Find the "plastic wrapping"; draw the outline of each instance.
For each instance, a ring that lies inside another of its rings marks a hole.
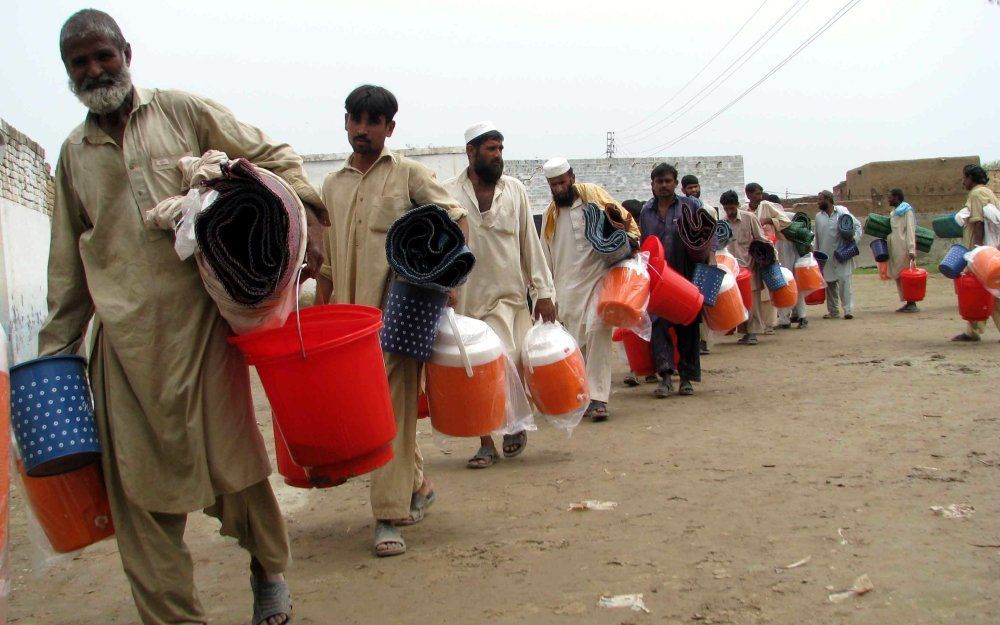
[[[877,262],[877,266],[880,279],[884,281],[888,281],[892,280],[891,276],[889,275],[887,262]]]
[[[724,278],[714,306],[704,306],[703,311],[705,322],[711,330],[724,333],[737,327],[748,320],[749,316],[735,278],[732,274],[727,272]]]
[[[785,286],[770,292],[771,299],[772,303],[775,308],[789,308],[795,306],[798,300],[798,288],[792,271],[784,267],[780,267],[785,282]]]
[[[812,253],[805,254],[794,263],[794,274],[796,283],[800,292],[807,294],[819,289],[825,288],[825,281],[822,272],[816,259],[814,258]]]
[[[569,332],[559,324],[538,322],[526,335],[522,349],[522,359],[525,387],[536,407],[550,425],[565,432],[569,436],[581,420],[590,402],[589,384],[584,360],[578,345]]]
[[[175,229],[175,250],[181,260],[185,260],[191,257],[198,248],[194,225],[196,217],[216,200],[219,194],[213,190],[205,191],[199,188],[190,190],[185,196],[181,206],[181,213]]]
[[[10,582],[9,539],[9,514],[10,470],[11,465],[10,452],[11,447],[10,432],[10,417],[11,413],[8,352],[9,346],[4,329],[0,326],[0,623],[6,623]]]
[[[607,326],[629,329],[646,340],[650,340],[652,324],[646,311],[650,293],[649,252],[639,252],[636,256],[616,264],[607,273],[602,281],[600,293],[594,310],[588,312],[591,316],[596,315]],[[589,320],[587,325],[593,325]]]
[[[965,254],[965,258],[968,263],[968,270],[979,280],[983,287],[995,294],[1000,287],[1000,249],[988,246],[977,246]]]
[[[716,252],[716,256],[717,266],[727,271],[735,276],[739,273],[739,263],[735,256],[731,254],[728,250],[723,249]]]

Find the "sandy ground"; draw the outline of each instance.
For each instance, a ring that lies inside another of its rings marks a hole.
[[[372,523],[365,479],[326,491],[300,491],[272,478],[288,518],[295,560],[290,572],[298,624],[378,623],[788,623],[1000,623],[1000,418],[994,397],[1000,380],[1000,338],[992,327],[982,345],[955,345],[946,340],[962,328],[949,281],[934,275],[920,315],[896,315],[895,289],[867,274],[857,277],[858,316],[854,321],[820,319],[822,311],[812,306],[810,329],[781,331],[755,347],[740,347],[726,337],[704,361],[704,380],[694,397],[653,400],[651,384],[630,390],[619,384],[626,367],[618,367],[609,423],[584,423],[569,441],[543,425],[522,457],[481,472],[463,468],[476,446],[470,441],[451,446],[450,454],[435,446],[426,422],[419,432],[439,500],[423,523],[405,532],[410,552],[399,558],[377,560],[370,554]],[[22,500],[13,494],[13,577],[11,622],[80,625],[138,622],[113,541],[106,541],[40,574],[31,571],[33,552],[26,535]],[[246,624],[251,610],[244,555],[234,542],[218,537],[214,520],[192,514],[187,539],[197,563],[198,584],[213,624]],[[600,596],[642,592],[649,613],[597,607]],[[862,574],[868,574],[875,591],[838,604],[827,599],[831,592],[847,588]],[[972,504],[975,513],[961,520],[934,515],[931,505]],[[587,499],[618,502],[611,511],[570,512],[568,504]],[[266,401],[259,395],[258,413],[266,439],[270,430]],[[799,568],[780,568],[809,557]]]

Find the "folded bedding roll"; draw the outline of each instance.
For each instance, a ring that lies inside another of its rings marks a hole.
[[[863,229],[863,233],[875,238],[887,239],[891,232],[891,223],[888,217],[872,213],[866,218]]]
[[[915,230],[915,241],[917,250],[924,253],[929,253],[935,239],[934,231],[928,228],[920,226],[917,226]]]
[[[715,249],[720,250],[726,247],[728,243],[733,237],[733,231],[731,226],[728,221],[722,220],[717,221],[715,229],[716,239]]]
[[[601,255],[607,265],[611,266],[630,257],[632,252],[631,243],[626,232],[614,226],[603,209],[595,203],[589,203],[583,209],[585,221],[585,237],[597,253]]]
[[[771,243],[755,240],[750,243],[748,250],[749,255],[754,264],[759,268],[768,267],[776,262],[776,252],[774,247]]]
[[[801,256],[811,251],[814,235],[812,227],[812,221],[808,214],[802,211],[795,213],[790,224],[782,230],[783,236],[794,245],[798,254]]]
[[[456,288],[465,282],[475,263],[475,257],[467,245],[462,231],[445,210],[433,204],[429,204],[408,211],[394,222],[388,231],[386,239],[387,262],[400,278],[417,285],[435,285],[448,289]]]
[[[680,220],[678,224],[678,236],[692,258],[701,261],[706,260],[714,245],[717,220],[700,206],[694,206],[682,202]]]
[[[855,231],[854,220],[852,216],[847,214],[843,214],[838,217],[838,221],[837,223],[839,235],[844,239],[848,241],[853,241],[855,237]]]

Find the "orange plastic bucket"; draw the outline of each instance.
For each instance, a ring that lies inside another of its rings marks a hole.
[[[705,306],[703,312],[705,321],[709,328],[718,332],[726,332],[737,327],[748,319],[748,313],[743,304],[743,300],[735,278],[732,274],[727,274],[723,281],[714,306]]]
[[[982,246],[972,250],[969,266],[971,271],[987,289],[1000,289],[1000,250],[994,247]]]
[[[739,267],[737,259],[732,254],[725,250],[720,250],[716,252],[716,261],[718,266],[728,271],[735,276],[739,274]]]
[[[772,303],[775,308],[788,308],[796,305],[798,298],[798,288],[792,271],[782,267],[781,271],[786,281],[786,285],[776,290],[770,292]]]
[[[797,287],[800,291],[808,293],[825,287],[825,281],[821,270],[817,261],[813,258],[812,254],[806,254],[796,261],[794,268],[794,276]]]
[[[73,471],[54,476],[37,478],[28,477],[23,465],[19,458],[17,464],[28,502],[54,551],[58,553],[66,553],[76,551],[113,535],[114,529],[100,465],[95,463]]]
[[[669,266],[665,266],[659,283],[649,296],[648,312],[676,324],[683,325],[689,325],[696,319],[702,307],[704,297],[697,287]]]
[[[342,304],[313,307],[299,320],[294,314],[282,328],[229,338],[256,368],[293,461],[301,467],[321,468],[332,479],[348,478],[374,469],[391,460],[396,427],[378,334],[381,324],[381,312],[375,308]]]
[[[571,336],[564,331],[550,333],[551,339],[535,345],[526,344],[522,354],[524,379],[533,401],[541,413],[552,416],[571,414],[586,407],[589,400],[589,386],[585,363],[582,354]]]
[[[605,277],[597,307],[597,311],[604,323],[610,326],[626,328],[635,326],[640,320],[645,310],[650,290],[650,279],[647,271],[640,271],[638,260],[631,259],[611,268]]]
[[[435,430],[449,436],[462,437],[475,437],[487,435],[501,427],[505,421],[507,384],[506,375],[506,360],[503,343],[493,330],[484,321],[457,315],[449,308],[439,322],[436,340],[426,370],[426,391],[429,407],[431,423]]]

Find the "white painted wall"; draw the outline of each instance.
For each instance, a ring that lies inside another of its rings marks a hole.
[[[457,175],[469,164],[463,147],[452,147],[450,148],[418,148],[394,150],[395,153],[406,156],[421,163],[431,169],[440,181],[445,181]],[[309,178],[310,183],[320,189],[326,175],[342,168],[349,154],[344,152],[335,154],[323,154],[303,155],[304,163],[304,168]]]
[[[49,216],[6,199],[0,198],[0,321],[9,336],[15,364],[37,356],[37,335],[47,313],[46,295],[47,289],[47,267],[50,233]]]

